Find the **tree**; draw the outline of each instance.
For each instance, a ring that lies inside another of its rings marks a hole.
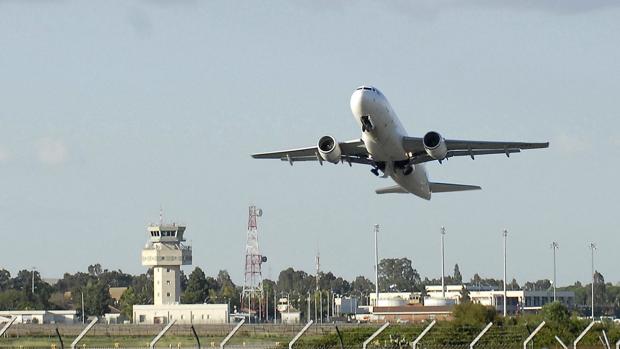
[[[208,292],[206,276],[200,267],[196,267],[189,276],[188,281],[187,287],[184,293],[181,298],[181,302],[184,303],[193,304],[204,303],[206,299],[209,294]]]
[[[97,263],[93,265],[89,265],[87,269],[89,274],[93,276],[98,277],[102,272],[102,268],[100,264],[98,263]]]
[[[100,316],[104,314],[108,311],[110,305],[112,305],[113,301],[109,293],[109,287],[101,282],[97,281],[89,281],[85,286],[72,290],[73,303],[78,305],[76,308],[80,309],[82,316],[87,316],[91,315]],[[82,309],[81,300],[82,293],[84,298],[84,309]]]
[[[540,313],[543,319],[547,322],[551,323],[555,325],[563,325],[567,324],[571,316],[568,308],[559,302],[555,302],[547,303],[542,308]]]
[[[454,284],[462,284],[462,276],[458,264],[455,264],[454,269],[453,276],[453,280],[452,280]]]
[[[455,322],[462,325],[479,325],[488,323],[496,320],[497,314],[495,310],[491,307],[487,307],[480,304],[468,302],[457,304],[453,309],[453,314]]]
[[[508,289],[513,290],[520,290],[520,287],[518,283],[514,277],[507,287]]]
[[[460,303],[467,303],[471,301],[469,290],[465,287],[464,286],[461,290],[460,295]]]
[[[121,297],[120,302],[119,300],[120,306],[121,314],[130,319],[132,318],[133,314],[133,305],[138,304],[147,304],[148,299],[143,293],[138,291],[132,286],[125,291]]]
[[[4,291],[10,289],[11,285],[10,284],[11,279],[11,275],[9,271],[4,269],[0,269],[0,291]]]
[[[351,282],[351,294],[357,296],[361,298],[363,295],[368,294],[375,291],[375,286],[373,282],[363,276],[357,276],[354,281]]]
[[[389,258],[387,259],[382,259],[379,264],[379,283],[380,289],[384,290],[404,292],[405,291],[413,291],[418,289],[421,282],[420,274],[412,267],[412,262],[407,258]]]

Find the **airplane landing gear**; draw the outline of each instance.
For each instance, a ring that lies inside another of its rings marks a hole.
[[[379,170],[378,168],[374,168],[370,170],[375,176],[379,176]]]
[[[403,169],[403,174],[406,176],[412,173],[413,171],[413,166],[409,165],[407,166]]]

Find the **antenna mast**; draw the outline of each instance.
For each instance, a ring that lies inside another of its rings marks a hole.
[[[258,239],[257,218],[262,216],[262,210],[254,206],[249,206],[249,213],[247,233],[245,253],[244,284],[242,294],[242,307],[247,305],[248,320],[251,322],[253,307],[258,305],[258,309],[256,309],[256,315],[261,314],[260,304],[259,300],[261,299],[263,294],[261,264],[267,261],[267,257],[260,254]]]

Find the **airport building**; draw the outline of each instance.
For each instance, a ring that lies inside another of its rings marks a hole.
[[[133,305],[133,322],[137,324],[164,324],[174,320],[180,324],[202,324],[229,323],[229,308],[227,304],[179,304],[181,295],[180,282],[181,265],[192,265],[192,248],[185,244],[184,234],[187,227],[181,225],[160,223],[159,225],[152,225],[147,228],[149,239],[142,251],[142,265],[153,268],[154,274],[153,297],[154,305]]]
[[[496,290],[491,287],[483,286],[447,285],[445,291],[445,299],[452,300],[459,304],[466,288],[470,301],[487,306],[492,306],[499,312],[503,312],[503,290]],[[507,312],[512,313],[535,312],[540,310],[545,304],[553,302],[553,290],[534,291],[526,290],[506,290],[507,302]],[[575,296],[573,291],[556,291],[556,300],[570,309],[574,307]],[[438,299],[442,297],[441,285],[436,286],[426,286],[427,300]]]
[[[421,303],[421,292],[380,292],[378,303],[377,300],[377,296],[374,292],[369,294],[369,306],[399,306],[409,304],[409,305]]]
[[[23,324],[73,324],[77,322],[77,310],[9,310],[7,311],[0,311],[0,318],[4,318],[6,319],[14,317],[16,318],[16,323]]]

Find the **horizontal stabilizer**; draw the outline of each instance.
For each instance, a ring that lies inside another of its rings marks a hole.
[[[374,191],[378,194],[382,194],[399,193],[410,193],[407,191],[402,187],[398,185],[396,185],[394,186],[386,187],[377,189]]]
[[[435,183],[431,182],[429,185],[431,193],[450,192],[464,191],[473,190],[480,190],[481,188],[480,186],[470,185],[457,184],[443,183]]]

